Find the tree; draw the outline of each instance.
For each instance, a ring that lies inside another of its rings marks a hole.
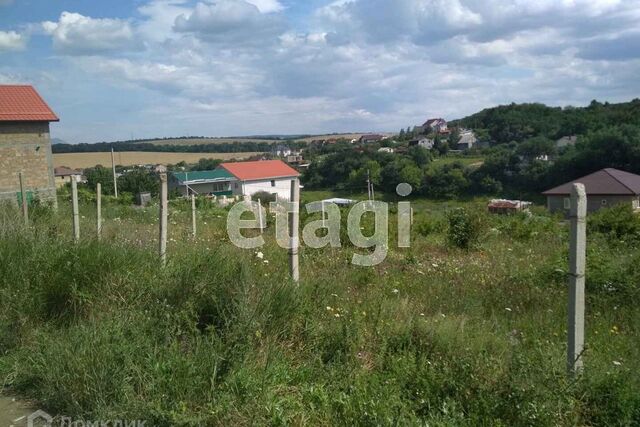
[[[84,170],[84,175],[87,181],[87,185],[95,192],[98,183],[100,183],[104,194],[112,195],[114,194],[113,181],[113,177],[112,170],[101,165],[98,165],[92,168],[88,168]]]
[[[118,178],[118,187],[119,191],[134,194],[142,192],[151,192],[153,196],[159,194],[159,181],[157,175],[144,168],[137,168],[124,174]]]

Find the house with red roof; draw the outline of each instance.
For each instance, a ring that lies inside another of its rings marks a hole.
[[[278,200],[290,200],[291,180],[298,178],[300,174],[294,169],[281,160],[263,160],[257,161],[222,163],[218,168],[225,170],[235,178],[230,188],[234,195],[249,196],[253,197],[256,193],[265,192],[277,196]]]
[[[19,173],[22,173],[28,200],[35,198],[56,202],[56,189],[49,127],[50,123],[59,121],[57,116],[32,86],[26,85],[0,85],[0,200],[11,200],[16,201],[20,199],[19,188]]]
[[[591,212],[622,203],[630,204],[634,209],[640,209],[640,175],[635,174],[612,168],[606,168],[543,192],[542,194],[546,196],[548,209],[552,212],[563,211],[569,213],[571,206],[570,196],[573,184],[578,183],[584,184],[587,197],[587,210]]]
[[[222,163],[217,169],[210,171],[186,172],[175,172],[171,174],[169,185],[172,190],[177,190],[186,197],[192,194],[222,197],[241,196],[253,196],[257,193],[264,192],[277,196],[278,200],[290,200],[291,180],[299,177],[299,173],[294,169],[281,160],[263,160],[259,161],[234,162]]]

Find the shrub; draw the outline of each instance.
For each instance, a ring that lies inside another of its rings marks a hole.
[[[588,223],[588,231],[605,234],[614,239],[629,239],[637,241],[640,237],[640,217],[634,211],[630,205],[626,204],[620,204],[610,208],[601,210],[593,215],[589,216]]]
[[[274,194],[269,193],[265,191],[261,191],[256,193],[252,196],[252,200],[258,201],[257,200],[259,199],[262,204],[267,204],[271,202],[275,202],[276,198]]]
[[[486,228],[486,222],[485,218],[480,212],[462,208],[458,208],[447,213],[448,225],[447,237],[450,243],[455,246],[464,249],[470,249],[478,243],[482,234]]]

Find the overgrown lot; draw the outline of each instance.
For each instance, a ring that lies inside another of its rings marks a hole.
[[[286,252],[275,245],[271,227],[266,234],[267,245],[259,251],[243,251],[229,244],[224,227],[226,211],[200,203],[198,240],[190,241],[188,204],[171,203],[169,265],[161,270],[157,259],[157,207],[135,209],[106,200],[104,237],[97,242],[91,195],[86,193],[81,207],[83,239],[73,245],[67,201],[62,199],[58,214],[41,208],[32,212],[34,226],[25,231],[15,210],[2,208],[0,220],[0,386],[13,395],[35,399],[51,413],[88,419],[148,419],[147,425],[640,425],[640,313],[638,295],[640,276],[639,236],[632,230],[608,227],[608,218],[599,218],[589,236],[587,328],[584,376],[574,381],[565,376],[567,231],[559,219],[537,212],[534,216],[488,217],[478,202],[455,203],[466,211],[452,215],[452,207],[425,201],[417,202],[412,248],[399,250],[393,237],[388,260],[373,269],[350,265],[351,256],[357,249],[347,244],[341,249],[301,250],[301,285],[288,281]],[[448,225],[473,218],[468,249],[458,248]],[[391,215],[391,236],[396,228],[395,215]],[[302,215],[303,222],[318,219]]]

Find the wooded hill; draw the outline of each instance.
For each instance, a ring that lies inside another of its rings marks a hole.
[[[462,127],[476,130],[481,138],[490,139],[493,144],[500,144],[512,142],[521,142],[533,137],[541,136],[555,140],[565,136],[576,135],[583,135],[604,129],[608,127],[629,124],[640,126],[640,99],[636,98],[630,102],[614,104],[592,101],[588,107],[550,107],[540,103],[517,104],[504,105],[486,109],[459,120],[452,121],[450,125],[454,127]]]

